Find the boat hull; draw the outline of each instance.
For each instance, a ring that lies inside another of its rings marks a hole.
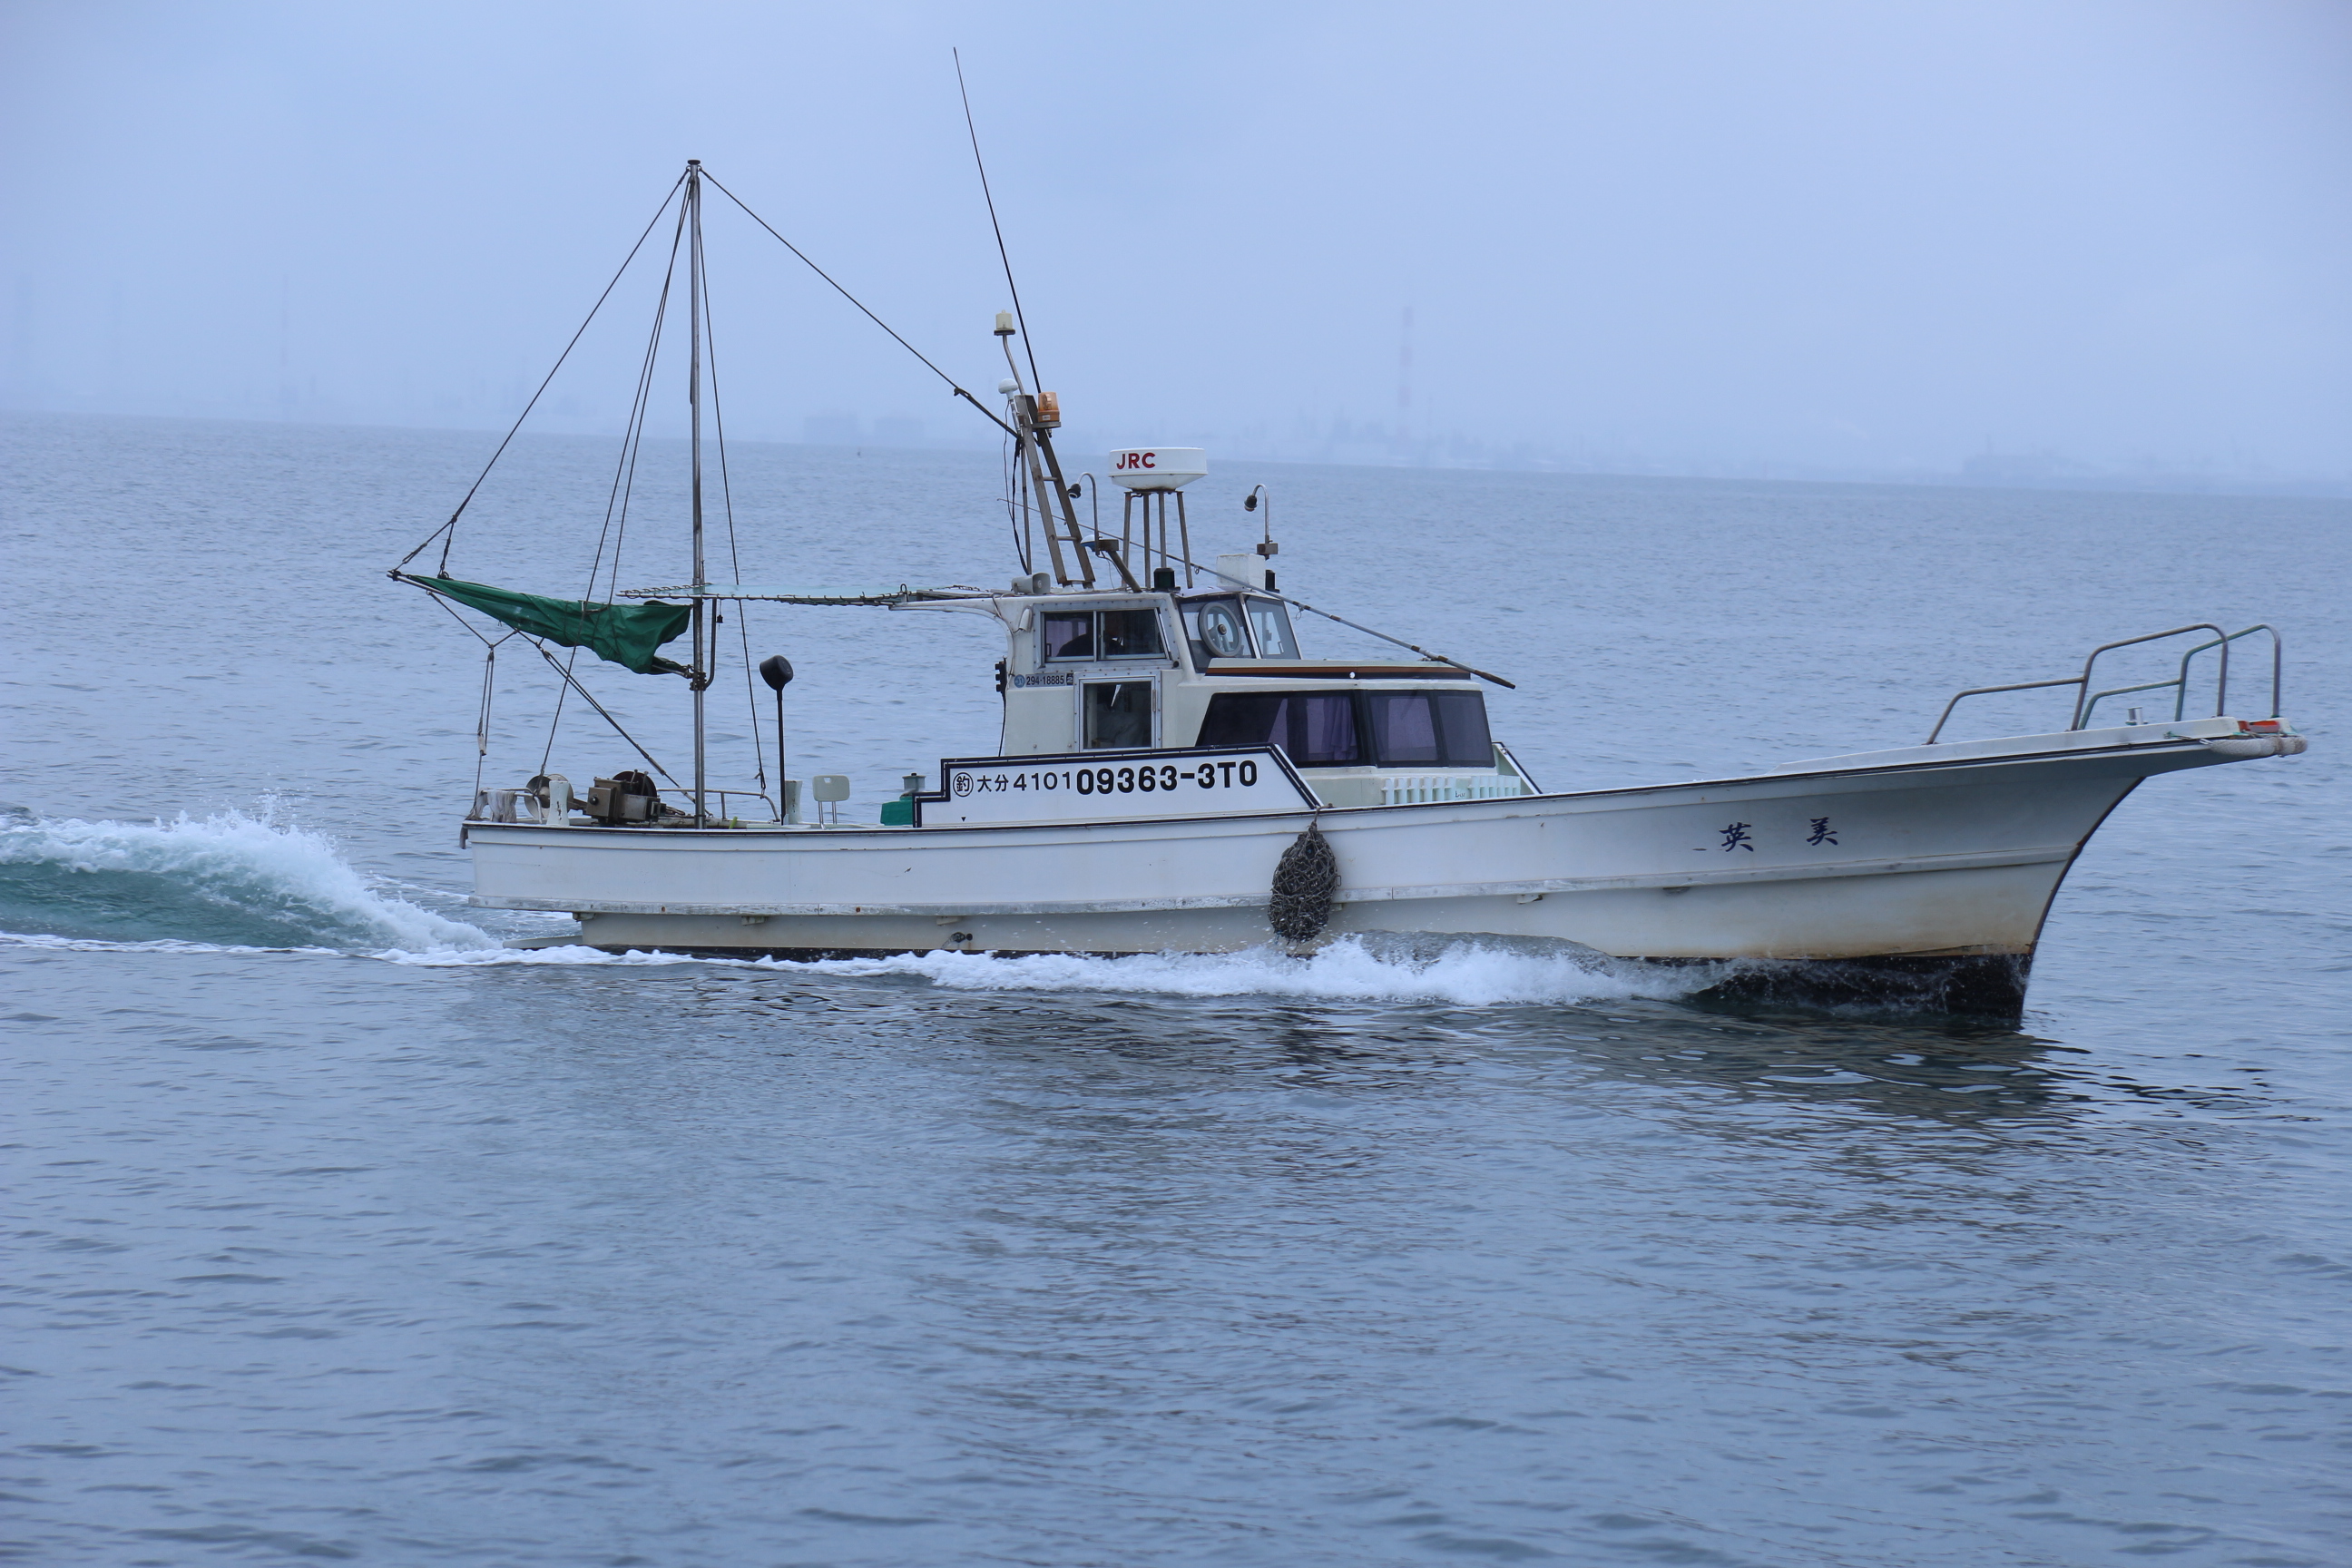
[[[2013,1008],[2051,900],[2081,846],[2124,795],[2148,775],[2239,759],[2199,732],[2235,733],[2234,720],[2084,733],[1866,754],[1752,777],[1563,795],[1249,816],[966,827],[801,827],[715,831],[469,824],[479,905],[573,912],[583,921],[576,941],[601,948],[802,956],[924,952],[1115,953],[1238,951],[1275,942],[1265,914],[1276,863],[1310,820],[1318,821],[1338,858],[1341,886],[1322,938],[1379,933],[1569,942],[1621,959],[1737,963],[1723,985],[1756,995],[1843,990],[1976,1012]]]

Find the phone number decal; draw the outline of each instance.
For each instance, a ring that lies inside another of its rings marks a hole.
[[[1189,784],[1196,789],[1254,788],[1260,779],[1257,761],[1246,759],[1206,761],[1186,768],[1173,763],[1018,770],[993,773],[955,772],[950,782],[951,794],[960,800],[980,795],[1067,791],[1078,795],[1106,795],[1180,792]]]

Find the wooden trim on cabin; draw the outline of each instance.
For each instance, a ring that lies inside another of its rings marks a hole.
[[[1458,667],[1437,663],[1390,664],[1225,658],[1210,658],[1200,673],[1208,676],[1240,676],[1312,679],[1436,679],[1466,680],[1474,679],[1470,672]]]

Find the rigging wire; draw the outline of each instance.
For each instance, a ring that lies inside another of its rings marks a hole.
[[[685,174],[681,173],[623,261],[545,377],[447,521],[427,535],[397,565],[404,567],[429,546],[436,536],[446,536],[436,574],[446,576],[447,561],[457,522],[570,354],[593,320],[684,184]]]
[[[707,171],[703,174],[704,181],[717,189],[844,298],[948,384],[953,395],[967,401],[985,417],[1011,436],[1016,432],[879,317]]]
[[[580,683],[564,663],[557,660],[543,640],[514,629],[494,639],[484,636],[439,595],[428,592],[428,598],[450,614],[458,625],[483,643],[486,648],[485,687],[478,717],[478,763],[475,787],[478,798],[487,750],[496,647],[520,636],[536,650],[570,689],[577,689],[582,697],[654,770],[677,788],[678,781]],[[546,759],[543,755],[541,773],[546,772]]]
[[[683,785],[639,742],[619,722],[539,639],[528,638],[553,670],[573,689],[629,743],[655,772],[669,781],[674,788],[684,789]]]
[[[436,572],[445,577],[456,524],[581,340],[683,186],[687,176],[682,171],[556,361],[450,516],[400,560],[394,571],[407,565],[439,538],[444,543]],[[706,170],[704,179],[845,299],[947,384],[952,394],[965,401],[1007,435],[1017,438],[1017,432],[888,324]],[[996,227],[1001,257],[1004,261],[1009,287],[1013,282],[1000,226]],[[1027,353],[1026,330],[1016,289],[1013,292],[1016,319],[1020,321]],[[993,226],[996,220],[982,163],[981,173]],[[677,242],[674,237],[671,265],[674,273]],[[971,120],[967,92],[964,98],[969,129]],[[1030,356],[1033,379],[1037,374],[1032,351]],[[666,279],[663,298],[667,300],[670,281]],[[961,91],[962,80],[959,56],[957,65]],[[625,448],[633,447],[633,441],[625,439]],[[678,226],[683,229],[683,204]],[[979,148],[973,133],[976,162]]]
[[[1025,324],[1020,300],[982,155],[958,50],[951,48],[960,91],[976,164],[1013,303],[1015,319],[1020,328],[1024,347],[1032,373],[1031,391],[1037,391],[1043,384],[1034,360],[1033,344]]]
[[[559,687],[558,701],[551,714],[546,741],[539,771],[543,774],[548,771],[565,701],[569,694],[569,685]],[[578,655],[578,647],[573,647],[567,655],[563,668],[568,679]]]
[[[1021,454],[1017,442],[1014,452],[1013,500],[1019,514],[1025,543],[1031,542],[1039,507],[1033,503],[1031,476],[1027,465],[1020,461]],[[1049,513],[1045,520],[1048,531],[1052,526],[1052,520]]]
[[[686,229],[686,205],[681,202],[670,255],[613,480],[583,604],[592,602],[599,570],[605,570],[606,548],[611,545],[611,564],[607,573],[607,598],[617,596],[617,576],[650,400],[651,384],[675,277],[677,253]],[[439,538],[443,544],[436,572],[446,578],[457,522],[601,310],[684,185],[688,175],[680,173],[573,334],[447,520],[422,539],[394,568],[394,576]],[[705,179],[851,304],[944,382],[955,395],[964,400],[1016,441],[1016,432],[837,281],[720,182],[705,173]],[[658,773],[675,786],[677,781],[593,696],[573,673],[579,651],[574,647],[562,662],[539,639],[529,639],[563,681],[551,721],[541,766],[542,773],[550,761],[568,694],[574,690]],[[714,352],[711,360],[714,419],[721,422],[719,434],[722,491],[728,517],[731,562],[740,583],[740,543],[731,510],[731,489],[723,437],[723,418],[717,407],[717,374]],[[764,786],[764,748],[760,744],[757,694],[751,687],[747,622],[739,612],[739,637],[744,656],[759,776]],[[486,745],[488,677],[482,716],[478,721],[478,788]],[[468,631],[485,642],[493,660],[497,643],[484,637],[438,595],[432,596]],[[1006,263],[1008,284],[1013,280],[999,226],[997,233],[1001,257]],[[1024,537],[1021,552],[1026,567],[1031,553]],[[1027,524],[1025,489],[1019,521]],[[702,315],[706,326],[711,321],[706,297]],[[984,163],[981,168],[984,195],[988,195]],[[1013,301],[1017,320],[1021,310],[1016,289]],[[992,223],[995,222],[992,196],[989,196]],[[969,129],[971,118],[967,92],[965,103]],[[1036,374],[1033,353],[1030,357],[1033,377]],[[973,138],[976,161],[979,153],[975,132]]]
[[[608,599],[617,595],[617,575],[625,540],[625,530],[651,399],[659,347],[666,326],[668,303],[673,293],[677,256],[686,234],[686,213],[682,203],[668,264],[657,301],[627,439],[627,466],[612,540],[612,557],[607,584]],[[603,541],[600,535],[598,561],[603,559]]]
[[[475,785],[477,799],[479,795],[488,743],[495,677],[496,647],[493,643],[486,651],[485,667],[477,724],[478,758]]]
[[[608,587],[608,599],[613,598],[636,466],[668,301],[674,282],[677,252],[684,231],[685,215],[683,203],[640,370],[604,515],[582,604],[592,603],[608,540],[613,549],[613,582]],[[574,647],[562,667],[568,684],[559,688],[558,701],[552,713],[540,772],[544,773],[551,755],[563,708],[571,689],[578,684],[571,676],[579,654]]]
[[[1034,574],[1031,519],[1026,504],[1016,496],[1017,477],[1015,443],[1008,439],[1001,443],[1001,463],[1003,491],[1000,500],[1005,508],[1017,557],[1023,565],[1024,575]]]
[[[475,784],[476,798],[479,798],[482,776],[486,763],[494,685],[496,648],[503,642],[521,634],[512,630],[495,639],[488,637],[464,619],[440,595],[428,593],[430,599],[452,615],[460,626],[485,645],[486,656],[483,689],[478,707],[477,727],[478,756]]]
[[[702,293],[703,339],[710,382],[710,397],[721,476],[722,507],[726,521],[733,581],[739,588],[742,583],[738,538],[731,501],[731,480],[729,468],[716,353],[717,335],[710,310],[710,295],[706,261]],[[738,625],[751,728],[756,779],[764,792],[766,781],[758,701],[748,643],[748,602],[737,601]],[[717,637],[712,638],[712,661],[717,663]],[[714,606],[714,614],[724,614]]]
[[[1460,669],[1505,689],[1517,689],[1516,683],[1491,673],[1345,618],[1270,589],[1250,586],[1212,568],[1199,565],[1184,554],[1171,552],[1165,557],[1171,562],[1179,562],[1197,573],[1204,574],[1233,590],[1270,598],[1421,655],[1426,659]]]

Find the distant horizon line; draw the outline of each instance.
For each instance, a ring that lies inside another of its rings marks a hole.
[[[1582,461],[1549,457],[1514,460],[1506,451],[1457,459],[1396,455],[1310,456],[1255,441],[1235,442],[1220,450],[1216,435],[1180,434],[1167,443],[1208,446],[1212,461],[1265,463],[1304,468],[1540,474],[1573,479],[1663,479],[2037,491],[2263,496],[2313,499],[2352,499],[2352,476],[2264,475],[2240,469],[2114,469],[2074,462],[2070,472],[2033,461],[2056,458],[2047,447],[2015,453],[1970,453],[1954,468],[1843,465],[1780,458],[1621,457],[1620,461]],[[440,424],[384,418],[273,417],[246,414],[136,413],[108,409],[66,408],[0,400],[0,415],[83,420],[121,420],[336,430],[380,430],[446,436],[498,436],[503,427],[484,424]],[[983,454],[995,448],[984,432],[962,442],[925,433],[914,439],[796,439],[768,434],[733,436],[729,445],[829,450]],[[518,437],[612,440],[617,432],[525,428]],[[686,442],[687,436],[647,433],[655,443]],[[1429,448],[1449,438],[1431,437],[1414,445]],[[1323,445],[1365,447],[1368,443],[1327,441]],[[1086,442],[1072,442],[1070,450],[1092,451]]]

